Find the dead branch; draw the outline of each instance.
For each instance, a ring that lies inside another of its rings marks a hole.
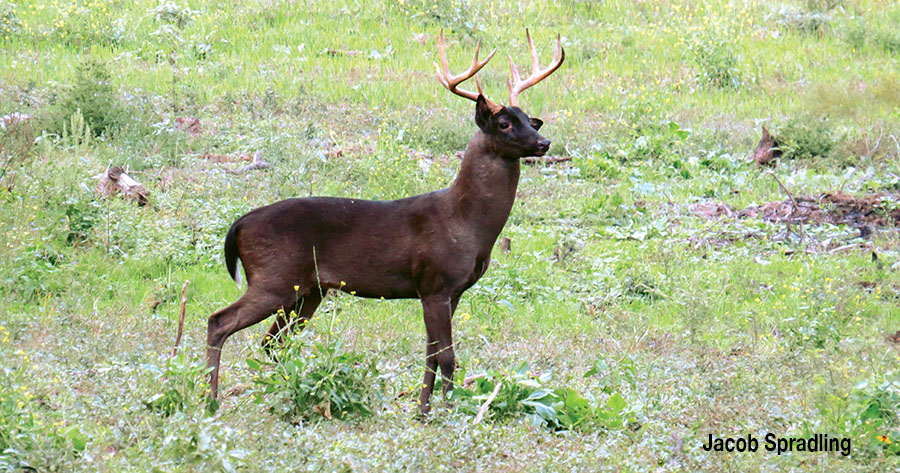
[[[871,157],[874,153],[879,147],[884,134],[883,128],[880,132],[880,135],[877,140],[875,146],[870,149],[868,139],[867,132],[866,137],[865,143],[867,151],[864,157]]]
[[[99,194],[106,196],[110,196],[121,193],[127,197],[135,200],[139,206],[144,206],[149,203],[148,192],[143,186],[126,173],[122,167],[118,166],[113,166],[107,168],[104,172],[95,176],[99,181],[96,189]]]
[[[773,177],[773,178],[779,186],[782,191],[787,194],[791,202],[793,210],[786,223],[788,231],[791,231],[790,225],[790,220],[795,214],[798,215],[800,214],[800,209],[797,203],[792,194],[783,184],[777,177],[773,171],[769,170],[765,171],[765,173]],[[801,241],[805,238],[802,224],[802,220],[798,224],[799,230],[799,234]]]
[[[850,244],[834,248],[828,251],[829,254],[833,254],[839,252],[855,248],[865,248],[866,246],[865,244],[861,243],[854,243]]]
[[[496,397],[500,390],[502,385],[502,382],[498,380],[498,381],[489,397],[481,407],[476,417],[473,422],[474,425],[480,423],[490,405]]]
[[[18,112],[14,112],[0,117],[0,129],[7,131],[13,130],[20,125],[32,119],[30,115]]]
[[[172,352],[171,358],[174,358],[177,354],[178,348],[180,344],[183,332],[183,328],[186,311],[186,304],[187,300],[186,295],[186,289],[191,281],[186,280],[182,288],[181,293],[181,298],[180,315],[177,333]]]
[[[527,157],[522,159],[522,163],[530,165],[535,164],[554,164],[564,162],[572,161],[573,158],[570,156],[545,156],[543,157]]]
[[[463,387],[466,388],[470,386],[472,384],[477,380],[486,377],[486,373],[480,373],[482,374],[468,376],[464,379],[463,383]]]
[[[261,150],[257,150],[254,154],[251,164],[243,166],[234,171],[234,173],[241,173],[247,171],[261,169],[265,169],[269,167],[269,163],[261,159]]]

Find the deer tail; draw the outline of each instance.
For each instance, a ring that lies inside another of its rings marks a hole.
[[[225,237],[224,250],[225,262],[229,273],[240,289],[242,285],[241,274],[239,267],[241,263],[238,254],[238,246],[237,242],[238,234],[238,220],[230,227]]]

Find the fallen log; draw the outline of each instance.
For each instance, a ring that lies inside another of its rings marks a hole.
[[[770,166],[774,166],[777,159],[781,157],[782,153],[774,137],[770,134],[765,125],[762,125],[762,135],[758,145],[752,156],[758,167]]]
[[[252,163],[241,167],[237,169],[234,173],[241,173],[247,171],[260,169],[264,169],[269,167],[269,163],[261,159],[261,151],[259,150],[254,153]]]
[[[149,193],[143,186],[126,173],[122,167],[118,166],[113,166],[108,168],[102,173],[93,177],[100,180],[97,186],[97,192],[104,196],[111,196],[120,193],[127,197],[135,200],[139,206],[146,206],[149,202]]]

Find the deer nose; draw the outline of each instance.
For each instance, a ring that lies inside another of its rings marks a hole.
[[[538,149],[544,152],[548,151],[550,147],[551,141],[546,139],[542,139],[538,141]]]

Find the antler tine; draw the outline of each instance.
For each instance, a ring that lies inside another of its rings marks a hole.
[[[565,52],[561,45],[561,37],[557,34],[557,42],[552,61],[548,67],[542,70],[540,67],[538,56],[528,29],[526,29],[526,35],[530,50],[532,61],[532,74],[526,79],[522,81],[516,66],[511,57],[508,55],[509,64],[511,69],[507,81],[510,97],[510,105],[519,107],[518,95],[523,91],[539,82],[547,77],[560,67],[565,58]]]
[[[479,61],[478,57],[480,49],[480,39],[476,46],[472,63],[469,69],[455,76],[450,73],[443,41],[443,29],[441,29],[438,39],[439,54],[442,68],[436,63],[434,63],[438,79],[443,86],[455,94],[469,99],[475,101],[481,92],[481,88],[476,76],[476,83],[479,92],[476,93],[458,88],[457,86],[464,81],[476,75],[493,57],[496,51],[492,51],[483,61]]]

